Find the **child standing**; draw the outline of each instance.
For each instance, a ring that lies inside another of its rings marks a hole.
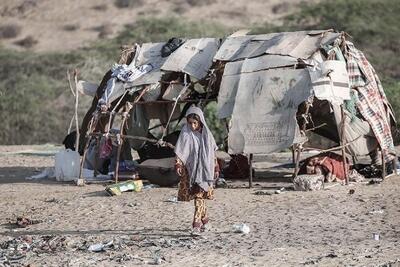
[[[183,127],[176,145],[175,152],[176,156],[176,170],[181,179],[179,185],[178,200],[183,201],[189,201],[194,199],[195,211],[193,221],[193,233],[197,234],[206,229],[209,221],[205,200],[208,199],[213,199],[213,195],[214,180],[219,176],[219,170],[215,154],[217,147],[214,138],[205,121],[203,113],[200,108],[194,107],[190,107],[186,114],[186,123]]]

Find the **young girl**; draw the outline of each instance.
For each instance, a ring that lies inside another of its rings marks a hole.
[[[214,138],[205,121],[203,113],[200,108],[194,107],[190,107],[186,114],[187,122],[183,127],[176,145],[175,152],[176,156],[176,170],[181,179],[179,185],[178,200],[183,201],[189,201],[194,199],[195,211],[193,221],[193,233],[197,234],[206,229],[209,220],[205,203],[205,199],[213,199],[213,192],[214,180],[219,176],[219,169],[216,160],[215,152],[217,148]]]

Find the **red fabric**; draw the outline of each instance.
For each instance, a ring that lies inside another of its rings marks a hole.
[[[325,176],[329,174],[334,175],[337,179],[344,180],[345,178],[345,170],[343,164],[343,157],[334,153],[329,152],[327,153],[323,153],[306,159],[304,163],[300,169],[299,173],[304,174],[314,174],[318,173],[318,170],[322,170],[322,172]],[[348,173],[349,168],[349,164],[347,159],[346,169]]]

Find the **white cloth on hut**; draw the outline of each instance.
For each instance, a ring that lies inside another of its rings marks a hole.
[[[144,43],[141,47],[138,55],[136,61],[136,65],[139,66],[146,65],[150,64],[153,68],[151,71],[139,77],[133,81],[128,83],[128,87],[133,86],[153,84],[158,83],[161,79],[163,73],[160,69],[161,67],[167,59],[167,57],[161,57],[161,48],[165,45],[165,41],[160,43]]]
[[[105,101],[106,103],[110,103],[114,100],[121,96],[125,91],[127,82],[132,82],[145,74],[149,72],[154,68],[149,64],[136,67],[131,63],[130,65],[122,64],[123,65],[115,64],[112,68],[112,73],[111,77],[107,82],[107,86],[105,91],[101,99]]]
[[[308,71],[304,69],[273,69],[256,72],[248,73],[243,73],[240,80],[234,108],[232,116],[232,126],[229,136],[229,149],[231,153],[266,153],[275,152],[288,147],[294,143],[300,142],[296,139],[298,136],[298,127],[296,118],[296,114],[299,104],[307,99],[310,95],[311,85]]]
[[[327,100],[332,103],[338,105],[342,104],[344,100],[351,100],[350,93],[349,79],[346,67],[346,63],[344,61],[334,60],[327,60],[322,62],[315,67],[309,68],[314,94],[318,99],[323,100]]]

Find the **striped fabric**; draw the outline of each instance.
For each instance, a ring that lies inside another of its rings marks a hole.
[[[356,89],[358,93],[358,99],[356,103],[358,109],[364,118],[370,125],[383,151],[393,150],[394,148],[393,140],[390,127],[390,115],[393,115],[390,104],[388,102],[381,83],[372,66],[361,51],[357,50],[351,42],[346,41],[346,47],[345,56],[347,60],[347,68],[349,76],[351,89],[352,88]],[[393,156],[386,154],[386,161],[393,159]]]

